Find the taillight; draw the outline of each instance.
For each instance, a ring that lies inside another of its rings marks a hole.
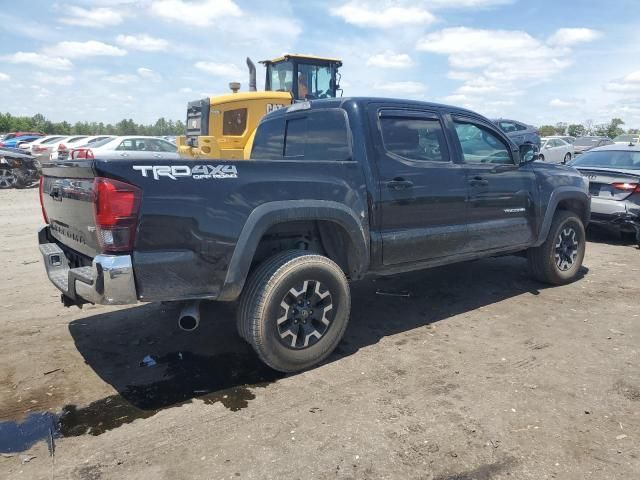
[[[43,218],[46,224],[50,223],[49,222],[45,209],[43,198],[44,188],[44,177],[40,175],[39,184],[39,195],[41,207]]]
[[[93,184],[94,204],[94,215],[98,240],[104,253],[131,251],[134,245],[141,195],[141,190],[134,186],[120,181],[100,177],[96,177]]]
[[[57,149],[58,151],[62,151],[67,149],[66,145],[65,145],[61,143],[62,144],[59,144]]]
[[[640,185],[636,183],[620,182],[615,182],[611,184],[615,189],[625,191],[631,192],[634,191],[640,191]]]
[[[88,149],[83,148],[79,149],[75,149],[71,151],[71,159],[93,159],[94,155],[91,149]]]
[[[33,153],[38,153],[42,152],[47,151],[47,147],[43,146],[37,146],[33,147]]]

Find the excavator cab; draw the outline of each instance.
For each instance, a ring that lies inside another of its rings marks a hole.
[[[338,69],[342,66],[342,62],[337,59],[290,54],[271,60],[260,61],[266,68],[265,91],[291,92],[294,100],[308,100],[324,98],[335,98],[340,89]]]

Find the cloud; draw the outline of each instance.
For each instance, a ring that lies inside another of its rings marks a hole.
[[[62,86],[66,86],[70,85],[74,83],[74,77],[70,75],[61,75],[57,74],[53,75],[46,73],[40,72],[36,72],[35,77],[36,81],[41,84],[53,85]]]
[[[373,55],[367,60],[367,65],[382,68],[407,68],[413,66],[413,62],[411,58],[408,54],[398,54],[388,51],[384,53]]]
[[[141,67],[137,69],[137,73],[139,77],[155,82],[158,82],[162,80],[162,76],[151,69],[143,67]]]
[[[115,74],[117,75],[106,76],[105,79],[109,82],[119,84],[128,84],[136,82],[140,79],[137,75],[129,74]]]
[[[604,90],[615,93],[633,93],[640,92],[640,71],[636,71],[629,74],[622,78],[611,81],[604,85]]]
[[[554,98],[556,99],[552,99],[549,103],[549,106],[556,108],[568,108],[575,107],[579,106],[581,102],[577,100],[572,100],[568,101],[566,100],[562,100],[558,98]]]
[[[118,35],[116,38],[116,42],[121,46],[131,49],[153,52],[154,51],[160,51],[164,50],[169,46],[169,42],[165,39],[153,37],[146,34],[142,34],[140,35]]]
[[[28,64],[36,66],[40,68],[60,70],[68,70],[72,68],[73,64],[69,59],[32,52],[17,52],[13,54],[3,57],[6,62],[17,64]]]
[[[0,81],[8,81],[12,78],[9,75],[4,73],[0,72]]]
[[[556,46],[572,46],[579,43],[590,42],[598,39],[602,37],[602,33],[596,30],[585,28],[561,28],[551,35],[547,41],[548,44]]]
[[[49,47],[43,48],[43,53],[50,55],[57,55],[70,58],[78,58],[96,56],[124,56],[127,52],[121,48],[98,41],[92,40],[86,42],[64,41]]]
[[[399,81],[397,82],[392,82],[378,83],[374,84],[373,89],[381,91],[395,94],[412,95],[417,95],[426,92],[427,86],[422,83],[414,81]]]
[[[515,0],[425,0],[424,2],[428,7],[433,9],[442,8],[454,9],[459,8],[479,8],[504,5],[515,3]]]
[[[195,67],[201,70],[216,76],[224,77],[237,78],[243,75],[243,72],[240,68],[233,64],[217,63],[213,62],[199,61],[195,63]]]
[[[445,29],[426,35],[417,42],[416,48],[421,51],[447,56],[449,64],[453,69],[447,77],[465,82],[453,93],[457,95],[465,95],[468,100],[475,101],[487,97],[519,96],[524,88],[548,81],[555,75],[572,65],[572,50],[568,45],[596,38],[581,31],[589,29],[561,29],[555,32],[546,43],[521,30],[496,30],[455,27]],[[555,42],[564,42],[562,46],[551,42],[551,38]]]
[[[375,5],[368,4],[357,1],[352,1],[337,7],[329,9],[331,15],[342,18],[346,22],[360,27],[381,28],[391,28],[401,26],[414,25],[425,26],[429,25],[435,21],[435,16],[427,10],[418,6],[389,6],[377,8]]]
[[[242,11],[233,0],[205,0],[195,1],[173,0],[154,0],[151,4],[151,13],[164,19],[170,21],[182,22],[194,26],[203,27],[212,25],[216,19],[226,17],[237,17],[242,15]]]
[[[61,23],[97,28],[101,28],[118,25],[123,22],[123,15],[118,11],[108,8],[100,8],[88,9],[77,6],[67,5],[62,5],[62,17],[58,19]]]

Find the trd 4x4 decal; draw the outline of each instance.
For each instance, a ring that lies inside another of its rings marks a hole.
[[[197,165],[193,166],[183,165],[174,165],[170,166],[164,165],[135,165],[131,168],[142,173],[143,177],[153,176],[154,180],[159,180],[161,176],[176,180],[183,177],[190,177],[196,180],[205,179],[216,179],[237,178],[237,168],[233,165]]]

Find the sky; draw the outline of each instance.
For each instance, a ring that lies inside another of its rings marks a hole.
[[[614,116],[624,119],[626,128],[640,128],[640,6],[636,0],[585,1],[515,0],[260,0],[73,0],[62,2],[0,0],[0,111],[20,115],[43,114],[52,120],[114,122],[127,117],[146,124],[160,117],[185,120],[187,101],[227,92],[229,81],[241,81],[243,91],[248,87],[247,55],[255,61],[276,57],[288,52],[342,58],[341,83],[345,96],[374,96],[418,99],[466,107],[490,117],[514,118],[531,124],[605,122]],[[264,68],[258,64],[258,88],[264,85]]]

